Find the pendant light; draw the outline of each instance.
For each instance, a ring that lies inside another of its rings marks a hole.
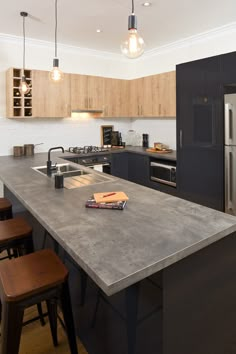
[[[129,58],[136,58],[142,55],[144,51],[144,48],[145,44],[143,38],[138,34],[137,29],[137,18],[134,13],[134,0],[132,0],[132,13],[128,18],[128,28],[129,34],[128,32],[128,37],[125,41],[121,43],[121,50],[123,54]]]
[[[22,75],[20,84],[19,89],[22,94],[26,94],[30,91],[30,87],[28,85],[26,81],[25,74],[25,17],[29,16],[27,12],[20,12],[20,14],[23,18],[23,62]]]
[[[64,74],[63,73],[59,68],[59,60],[57,57],[57,0],[55,0],[55,57],[53,60],[53,69],[51,70],[49,76],[51,81],[52,80],[54,82],[60,82],[63,78]]]

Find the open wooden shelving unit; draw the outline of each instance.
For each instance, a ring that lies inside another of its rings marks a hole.
[[[6,110],[7,117],[12,118],[25,118],[32,117],[32,71],[30,70],[24,70],[24,76],[26,77],[26,81],[30,88],[30,92],[25,95],[21,93],[19,89],[21,81],[21,78],[23,74],[23,70],[18,68],[11,68],[7,70],[6,91],[6,95],[7,99]]]

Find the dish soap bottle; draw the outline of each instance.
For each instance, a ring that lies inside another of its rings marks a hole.
[[[60,166],[59,168],[58,166],[57,171],[55,175],[55,188],[58,189],[63,188],[64,186],[64,176],[60,170]]]

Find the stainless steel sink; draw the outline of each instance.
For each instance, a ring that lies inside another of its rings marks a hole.
[[[57,164],[57,167],[60,167],[60,170],[64,176],[64,187],[68,189],[72,189],[88,185],[100,183],[111,180],[107,175],[99,175],[92,173],[91,173],[79,168],[68,163],[66,164]],[[41,174],[50,178],[54,177],[56,172],[57,172],[57,169],[53,170],[52,171],[51,175],[47,175],[47,167],[45,166],[39,166],[37,167],[32,167],[32,169]]]
[[[55,169],[53,169],[51,175],[53,176],[57,171],[58,166],[63,174],[65,173],[73,171],[77,171],[80,169],[78,168],[67,163],[68,164],[57,164]],[[45,166],[41,166],[37,167],[32,168],[37,171],[46,175],[47,175],[47,167]]]

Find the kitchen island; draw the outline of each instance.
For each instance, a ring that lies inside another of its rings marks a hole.
[[[108,297],[123,290],[126,294],[126,305],[127,311],[129,354],[135,354],[135,328],[139,287],[141,281],[156,273],[161,274],[163,331],[162,335],[163,347],[162,354],[210,354],[235,353],[234,326],[236,295],[236,218],[214,210],[111,176],[108,181],[71,190],[54,188],[54,180],[35,171],[32,167],[46,165],[47,154],[38,154],[33,157],[25,157],[15,158],[11,156],[0,157],[0,178],[7,188],[52,236],[55,240]],[[130,198],[124,211],[85,209],[85,202],[94,192],[106,192],[123,190]],[[52,155],[54,161],[63,162],[58,153]],[[99,176],[100,172],[88,171]]]

